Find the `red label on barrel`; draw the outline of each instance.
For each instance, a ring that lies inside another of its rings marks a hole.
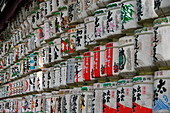
[[[85,81],[89,81],[90,79],[90,52],[86,52],[85,54],[84,52],[84,62],[83,75]]]
[[[95,78],[100,77],[100,46],[98,46],[94,48],[94,74],[93,75]]]
[[[113,62],[113,48],[109,48],[109,47],[113,47],[113,43],[110,43],[106,44],[106,67],[105,71],[106,69],[105,73],[106,71],[106,76],[112,76],[112,70],[113,66],[112,68]]]

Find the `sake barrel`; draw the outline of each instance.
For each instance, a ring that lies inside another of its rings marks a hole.
[[[154,77],[154,93],[153,97],[154,95],[153,102],[153,113],[168,113],[170,110],[169,100],[170,96],[169,98],[169,76],[170,70],[159,70],[161,71],[156,71]]]
[[[135,1],[137,2],[137,15],[138,21],[150,19],[156,18],[157,16],[157,15],[154,10],[154,0],[141,0],[143,1],[140,0]]]
[[[93,67],[93,63],[94,59],[93,56],[93,52],[89,51],[90,52],[85,52],[84,54],[83,63],[84,61],[83,68],[83,73],[84,81],[89,81],[93,80],[93,72],[94,74]]]
[[[32,73],[34,74],[30,74],[28,80],[29,80],[28,85],[29,83],[29,92],[34,92],[35,90],[35,85],[36,73]]]
[[[74,28],[73,28],[69,30],[68,29],[69,43],[68,49],[69,51],[68,50],[69,55],[71,55],[75,54],[76,50],[76,32]]]
[[[120,6],[120,2],[113,2],[115,3],[111,3],[107,5],[107,16],[106,29],[107,35],[108,37],[115,36],[121,34],[122,27],[121,14]]]
[[[106,29],[107,31],[106,26],[107,18],[106,13],[106,9],[98,9],[100,10],[96,10],[94,13],[95,17],[94,21],[95,25],[94,26],[95,32],[94,32],[96,40],[99,40],[107,38],[107,33]]]
[[[96,43],[95,34],[94,36],[95,31],[94,26],[95,28],[94,18],[95,17],[91,16],[84,19],[84,21],[85,25],[84,23],[85,27],[84,35],[85,39],[85,46],[95,45]]]
[[[103,83],[103,98],[102,96],[103,102],[103,112],[109,112],[116,113],[117,107],[117,88],[116,90],[117,86],[117,82],[106,82],[108,83]]]
[[[121,8],[121,14],[122,26],[122,30],[128,30],[136,28],[140,25],[137,24],[138,19],[137,21],[137,11],[136,0],[121,0],[121,5],[122,3]]]
[[[88,16],[87,11],[86,13],[86,9],[85,5],[86,7],[85,3],[87,2],[82,2],[81,0],[77,0],[76,4],[77,4],[76,12],[78,17],[78,22],[82,22],[84,19],[84,18]]]
[[[49,30],[49,34],[51,39],[52,38],[56,37],[55,30],[54,32],[55,22],[54,24],[55,20],[55,18],[56,17],[52,16],[48,18]]]
[[[69,24],[68,17],[68,6],[64,5],[66,6],[63,6],[59,7],[59,10],[61,14],[61,28],[63,31],[67,31],[69,29],[68,22]]]
[[[66,0],[58,0],[59,7],[66,5],[67,5],[68,1]]]
[[[170,48],[168,43],[167,43],[169,39],[168,37],[169,33],[168,30],[170,27],[168,26],[169,24],[169,17],[163,17],[165,18],[160,18],[155,20],[154,23],[154,33],[153,48],[153,58],[154,62],[157,66],[162,67],[169,66],[170,61],[169,56],[167,53],[167,50],[168,52]]]
[[[33,30],[34,29],[38,28],[37,23],[36,15],[36,11],[33,11],[31,15],[31,21]]]
[[[47,19],[46,21],[45,19],[44,24],[43,30],[44,34],[44,40],[46,40],[50,39],[50,34],[49,27],[50,27]]]
[[[135,48],[134,46],[135,52],[134,56],[135,58],[135,69],[138,71],[144,72],[145,71],[152,71],[153,67],[154,67],[153,62],[153,56],[152,58],[153,54],[153,31],[152,27],[145,27],[140,29],[139,29],[135,31]],[[145,55],[145,57],[143,57],[141,56]]]
[[[55,67],[54,70],[54,72],[56,77],[56,81],[55,84],[56,82],[55,87],[58,88],[59,88],[60,84],[60,80],[61,72],[61,68],[60,64],[57,64],[53,67]]]
[[[75,87],[74,87],[72,91],[71,99],[70,106],[71,110],[70,113],[80,113],[81,111],[80,100],[81,92],[81,88]]]
[[[88,15],[93,15],[94,11],[98,9],[98,7],[96,3],[97,3],[97,0],[88,0],[90,1],[85,0],[84,2],[85,2],[84,6],[85,4],[85,9]]]
[[[60,82],[60,86],[66,86],[66,82],[67,68],[67,61],[63,62],[60,63],[61,67],[61,73],[59,79],[60,79],[59,84]]]
[[[45,14],[44,12],[45,15],[44,16],[46,17],[50,15],[50,1],[45,1],[45,5],[44,10],[45,8]]]
[[[47,48],[46,52],[47,50],[47,62],[48,60],[47,64],[52,62],[53,55],[52,51],[53,52],[52,48],[53,49],[54,42],[49,42]]]
[[[133,85],[134,83],[133,88],[133,113],[138,113],[142,111],[145,113],[152,113],[153,97],[153,76],[151,75],[146,75],[142,76],[137,76],[133,78]]]
[[[56,91],[52,91],[51,95],[52,93],[51,102],[51,109],[52,107],[51,111],[52,113],[56,113],[58,108],[57,107],[58,93],[60,92]]]
[[[71,107],[70,109],[71,104],[70,106],[72,92],[72,89],[64,89],[59,91],[63,91],[64,92],[63,101],[63,107],[62,105],[63,112],[67,112],[65,113],[71,112]]]
[[[95,95],[94,96],[94,102],[93,100],[94,108],[94,113],[102,113],[103,111],[103,84],[101,83],[94,83],[93,86]]]
[[[164,15],[169,15],[169,10],[170,4],[168,0],[154,0],[154,8],[156,12],[159,16]]]
[[[40,2],[39,7],[40,5],[40,11],[42,22],[43,23],[45,19],[45,2]]]
[[[44,72],[40,71],[36,73],[37,75],[36,76],[35,89],[37,91],[42,91],[43,90],[42,83],[42,79],[43,73]]]
[[[93,49],[94,61],[93,69],[94,73],[93,71],[93,77],[96,78],[103,77],[105,74],[105,46],[97,46]]]
[[[73,24],[76,23],[78,18],[76,10],[77,10],[77,7],[76,0],[70,0],[72,1],[68,1],[68,20],[69,24]]]
[[[57,112],[58,113],[63,113],[63,101],[64,97],[63,99],[64,95],[64,92],[63,91],[59,91],[58,96],[58,100],[56,104],[57,104],[57,109],[58,107]]]
[[[40,6],[39,5],[36,9],[36,18],[37,22],[36,20],[37,27],[38,26],[42,25],[42,20],[41,15],[42,17],[41,12]]]
[[[94,94],[93,86],[83,86],[81,90],[82,90],[82,92],[80,98],[80,109],[82,113],[92,113],[93,111],[93,101],[94,97],[93,92]]]
[[[117,113],[126,113],[124,112],[128,113],[132,113],[132,88],[133,82],[132,84],[132,79],[122,79],[118,81],[117,84]]]
[[[78,82],[83,82],[84,81],[83,72],[83,63],[84,65],[83,60],[83,55],[79,55],[81,56],[76,56],[75,59],[75,63],[74,67],[75,65],[74,72],[75,76],[74,74],[75,77],[75,80],[73,80],[77,83]]]
[[[67,63],[67,69],[66,82],[67,84],[72,83],[76,82],[75,81],[75,76],[74,72],[75,68],[75,58],[71,58],[67,60],[68,65]]]
[[[76,51],[83,51],[87,49],[85,46],[85,28],[84,24],[80,24],[76,25]]]
[[[68,57],[69,49],[68,50],[69,46],[69,40],[68,33],[65,33],[61,34],[61,56],[64,57]]]
[[[60,61],[64,59],[61,58],[61,48],[60,39],[58,39],[60,38],[56,39],[53,41],[54,45],[52,47],[52,54],[53,52],[52,58],[52,62],[56,61]]]
[[[51,106],[50,108],[51,102],[51,93],[42,93],[42,100],[43,98],[42,102],[43,100],[42,108],[43,106],[43,111],[46,112],[51,112]]]
[[[59,4],[59,0],[51,0],[51,13],[54,13],[58,11]]]
[[[55,20],[54,18],[53,25],[54,26],[53,29],[54,27],[53,32],[57,34],[55,35],[57,36],[59,35],[64,32],[63,31],[61,28],[61,23],[62,21],[61,16],[61,12],[58,12],[54,13]]]
[[[42,94],[36,94],[35,97],[36,97],[35,102],[35,112],[41,112],[42,110],[42,102],[41,104],[42,98]]]
[[[132,36],[126,36],[119,39],[119,68],[120,74],[125,75],[123,74],[127,75],[132,76],[135,74],[134,65],[134,38],[136,37]]]
[[[111,75],[115,76],[113,75],[118,75],[119,71],[119,50],[118,46],[119,48],[118,44],[119,46],[118,42],[111,42],[106,44],[105,57],[105,76],[113,76]]]

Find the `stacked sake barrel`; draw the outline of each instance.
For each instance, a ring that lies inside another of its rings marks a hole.
[[[115,2],[110,0],[34,0],[30,0],[21,7],[16,16],[10,20],[7,27],[0,34],[2,38],[0,45],[0,82],[2,85],[0,89],[0,112],[22,112],[73,113],[133,113],[167,113],[170,111],[168,87],[169,83],[169,61],[170,57],[168,53],[170,47],[168,41],[169,19],[170,5],[168,0],[115,0]]]

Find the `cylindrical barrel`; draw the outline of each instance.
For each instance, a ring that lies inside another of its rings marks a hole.
[[[77,11],[76,13],[77,7],[76,0],[72,0],[68,1],[68,5],[67,3],[68,7],[68,20],[69,24],[73,24],[77,22],[78,18]]]
[[[62,57],[68,57],[69,49],[68,50],[69,44],[69,42],[68,33],[65,33],[61,34],[61,53]]]
[[[121,10],[121,14],[122,26],[122,30],[128,30],[133,29],[138,27],[137,20],[138,22],[137,17],[137,11],[136,0],[121,0],[121,5],[122,3]]]
[[[75,76],[74,72],[75,68],[75,58],[71,58],[67,60],[67,71],[66,80],[67,84],[70,83],[74,83],[75,81]]]
[[[51,106],[50,108],[51,102],[51,93],[42,93],[42,100],[43,98],[42,102],[43,100],[42,108],[43,106],[43,111],[49,113],[51,112]]]
[[[115,3],[111,3],[107,5],[107,19],[106,28],[107,36],[110,37],[113,35],[116,35],[121,34],[122,24],[121,17],[120,2],[113,2]]]
[[[96,40],[99,40],[107,38],[107,33],[106,29],[107,31],[106,26],[107,18],[106,13],[106,9],[98,9],[100,10],[96,10],[94,13],[95,17],[94,21],[95,25],[94,26],[95,32],[94,33]]]
[[[170,49],[169,43],[166,42],[169,42],[170,39],[168,38],[169,36],[169,30],[167,29],[170,29],[169,22],[170,17],[163,17],[165,18],[160,18],[155,20],[154,23],[154,33],[153,48],[153,58],[154,62],[157,66],[162,67],[169,66],[170,64],[170,58],[168,53],[166,52],[169,51]]]
[[[140,72],[152,71],[153,67],[153,56],[152,58],[153,54],[153,32],[152,27],[144,27],[146,28],[139,29],[135,31],[135,48],[134,46],[135,52],[134,56],[135,58],[135,69]],[[144,55],[145,57],[142,56]]]
[[[61,72],[61,68],[60,64],[56,64],[54,67],[54,71],[56,78],[55,82],[56,80],[55,84],[55,86],[57,89],[60,85],[60,80]]]
[[[74,54],[76,51],[76,32],[74,28],[73,28],[69,30],[68,30],[69,44],[68,48],[69,52],[70,55]]]
[[[63,111],[65,113],[70,113],[72,110],[70,106],[71,106],[70,103],[71,101],[72,89],[66,89],[62,90],[59,90],[64,92],[63,99],[63,107],[62,105]]]
[[[54,44],[52,48],[53,49],[52,52],[53,56],[52,54],[52,62],[56,61],[60,61],[64,59],[61,58],[61,46],[60,42],[61,42],[59,38],[57,39],[56,39],[52,42],[54,42]]]
[[[105,46],[96,46],[93,50],[94,61],[93,66],[93,77],[97,78],[101,77],[105,75]]]
[[[98,7],[96,3],[97,3],[97,0],[88,0],[90,1],[86,0],[83,2],[85,2],[84,5],[85,5],[85,9],[88,15],[93,15],[94,12],[97,8],[98,10]]]
[[[93,56],[93,52],[85,52],[84,55],[84,60],[83,58],[84,63],[83,68],[83,73],[84,81],[91,81],[93,78],[93,71],[94,73],[93,68],[93,60],[94,60]]]
[[[87,48],[85,46],[85,28],[84,24],[80,24],[76,25],[76,51],[86,50]]]
[[[62,27],[61,29],[61,24],[62,20],[61,19],[61,14],[63,13],[59,12],[55,12],[57,13],[54,13],[55,17],[54,19],[55,19],[53,22],[54,30],[53,28],[54,31],[52,32],[56,33],[56,37],[57,36],[63,32]]]
[[[94,17],[92,16],[90,17],[88,17],[84,19],[84,24],[85,22],[84,26],[85,24],[84,38],[85,36],[85,46],[93,45],[96,44],[96,41],[94,33],[95,33],[94,26],[95,28]]]
[[[154,77],[154,97],[153,102],[154,100],[153,107],[153,113],[169,113],[170,111],[170,107],[169,102],[170,104],[169,98],[170,100],[169,89],[170,80],[169,76],[170,70],[162,70],[160,71],[156,71]]]
[[[67,61],[63,62],[60,63],[61,67],[61,73],[59,79],[60,79],[59,83],[60,81],[60,86],[65,86],[66,85],[66,81],[67,69]]]
[[[118,44],[119,46],[118,42],[111,42],[106,44],[105,57],[105,72],[106,76],[118,75],[119,73],[119,48]]]
[[[41,105],[42,98],[42,94],[36,94],[35,97],[36,97],[35,102],[35,112],[41,112],[42,110],[42,103]]]
[[[132,88],[133,82],[132,84],[132,79],[122,79],[118,81],[117,84],[117,113],[132,113]]]
[[[125,74],[130,76],[134,75],[135,72],[134,67],[134,36],[126,36],[119,39],[119,48],[120,46],[119,51],[119,66],[120,74],[123,74],[121,75]]]
[[[142,111],[144,113],[152,113],[153,97],[153,76],[151,75],[147,75],[143,76],[137,76],[133,78],[133,84],[134,82],[133,89],[133,113],[140,113]]]
[[[157,15],[154,10],[154,0],[136,0],[137,4],[136,2],[137,6],[137,15],[138,21],[150,19],[152,19],[156,17],[157,17]]]
[[[78,18],[78,22],[82,22],[84,19],[84,18],[88,16],[87,12],[86,11],[86,7],[85,6],[86,2],[82,2],[81,0],[76,0],[77,2],[76,1],[77,6],[76,10],[78,11],[76,11]]]
[[[79,56],[76,56],[75,59],[75,65],[74,72],[75,76],[74,74],[75,78],[75,82],[77,83],[78,82],[83,82],[84,81],[83,74],[83,63],[84,65],[83,60],[83,55]]]

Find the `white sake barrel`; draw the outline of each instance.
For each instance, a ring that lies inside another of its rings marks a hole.
[[[63,91],[59,91],[58,96],[58,100],[56,104],[57,104],[57,109],[58,107],[57,112],[58,113],[63,113],[63,101],[64,97],[63,99],[64,93]]]
[[[54,42],[49,42],[47,48],[46,52],[47,50],[47,59],[48,63],[47,64],[52,62],[53,52],[52,48],[53,50],[53,46]]]
[[[137,20],[138,22],[137,17],[137,11],[136,0],[121,0],[121,5],[122,3],[121,10],[121,14],[122,26],[122,30],[128,30],[133,29],[138,27]]]
[[[44,36],[44,40],[48,40],[50,38],[50,34],[49,27],[50,27],[48,21],[49,20],[45,20],[43,30]]]
[[[170,99],[169,90],[170,90],[169,87],[170,82],[169,77],[170,70],[160,70],[162,71],[157,71],[155,72],[154,81],[154,96],[153,103],[154,101],[153,106],[153,113],[169,113],[170,111],[170,107],[169,102],[170,104],[169,97]]]
[[[36,73],[37,75],[36,76],[35,89],[37,91],[42,91],[43,90],[42,83],[42,79],[43,73],[44,72],[40,71]]]
[[[84,60],[83,69],[83,73],[84,81],[89,81],[93,80],[93,71],[94,73],[93,68],[93,63],[94,59],[93,56],[93,52],[89,51],[90,52],[85,52],[84,55],[83,62]]]
[[[64,89],[59,91],[63,91],[64,92],[63,99],[63,104],[62,108],[64,113],[70,113],[71,111],[70,103],[71,101],[72,89]]]
[[[68,57],[69,49],[68,50],[69,46],[69,40],[68,33],[65,33],[61,34],[61,56],[64,57]]]
[[[60,63],[61,67],[61,74],[59,78],[60,79],[59,83],[60,81],[60,86],[66,86],[66,82],[67,70],[67,62],[65,61],[66,62],[62,62]]]
[[[117,113],[132,113],[132,90],[133,88],[132,89],[133,82],[132,84],[132,79],[122,79],[118,81],[117,84]]]
[[[107,23],[106,9],[104,8],[105,9],[100,9],[95,11],[94,14],[95,16],[94,21],[95,25],[94,26],[95,32],[94,32],[96,40],[99,40],[107,38],[107,33],[106,24],[107,26],[106,21]]]
[[[93,53],[94,60],[93,67],[93,77],[96,78],[103,77],[105,74],[105,46],[96,46],[95,48],[94,46]]]
[[[170,64],[170,59],[169,54],[166,54],[168,53],[166,52],[170,50],[169,43],[167,43],[169,40],[168,35],[169,37],[169,29],[168,31],[169,27],[170,29],[169,22],[170,17],[163,17],[165,18],[160,18],[155,20],[154,23],[154,33],[153,48],[153,58],[154,62],[157,66],[162,67],[169,66]]]
[[[54,13],[58,11],[59,4],[59,0],[51,0],[52,5],[51,6],[52,11],[50,12]]]
[[[156,12],[159,16],[164,15],[169,15],[170,11],[169,13],[170,4],[168,0],[154,0],[154,8]]]
[[[84,35],[85,33],[84,38],[85,36],[85,46],[88,46],[96,44],[95,33],[94,35],[95,31],[94,26],[95,28],[94,17],[92,16],[90,17],[88,17],[84,19],[85,27]]]
[[[44,6],[45,11],[45,15],[44,16],[46,17],[50,15],[50,1],[45,1],[45,8]]]
[[[73,28],[69,30],[68,30],[69,44],[68,49],[69,51],[68,50],[69,55],[71,55],[75,54],[76,50],[76,32],[74,28]]]
[[[133,111],[134,113],[138,113],[142,111],[144,111],[144,113],[152,113],[153,97],[153,76],[151,75],[146,75],[142,76],[137,76],[133,78],[133,85],[134,83],[133,88]]]
[[[67,31],[69,28],[69,24],[68,26],[69,21],[68,20],[68,6],[61,6],[63,7],[59,7],[59,10],[61,14],[61,29],[65,31]]]
[[[77,7],[76,0],[72,0],[68,1],[68,5],[67,3],[68,7],[68,20],[69,24],[73,24],[77,22],[78,18],[77,11],[76,13]]]
[[[56,17],[52,16],[48,18],[49,30],[49,34],[51,39],[52,38],[56,37],[55,30],[54,32],[55,22],[55,18]]]
[[[75,58],[70,58],[68,59],[67,60],[67,64],[68,62],[67,67],[67,71],[66,80],[67,84],[72,83],[76,82],[75,81],[75,76],[74,72],[75,68]]]
[[[42,94],[36,94],[35,97],[36,97],[35,102],[35,112],[39,112],[42,111],[42,107],[41,103],[42,99]]]
[[[33,11],[31,15],[31,19],[32,27],[33,29],[37,29],[38,28],[37,24],[36,11]]]
[[[40,7],[40,11],[41,17],[39,18],[43,19],[40,21],[42,21],[42,25],[45,19],[45,2],[41,2],[39,5]]]
[[[48,113],[51,112],[51,106],[50,108],[51,102],[51,93],[42,93],[42,100],[43,98],[42,102],[43,100],[42,108],[43,106],[43,111]]]
[[[117,82],[106,82],[108,83],[103,83],[103,98],[102,96],[103,102],[103,112],[107,112],[116,113],[117,107],[117,88],[116,90],[117,86]]]
[[[87,2],[82,2],[82,0],[77,0],[76,5],[77,3],[76,11],[78,18],[78,22],[83,22],[81,21],[85,20],[83,19],[89,15],[87,14],[85,4]]]
[[[145,71],[152,71],[153,67],[153,56],[152,58],[153,54],[153,31],[152,27],[145,27],[140,29],[139,29],[135,31],[135,48],[134,46],[135,52],[134,56],[135,58],[135,69],[138,71],[144,72]],[[144,55],[145,57],[142,56]]]
[[[55,84],[56,82],[55,87],[58,88],[59,88],[60,84],[60,80],[61,72],[61,68],[60,64],[57,64],[53,67],[55,67],[54,70],[54,72],[56,77],[56,81]]]
[[[118,42],[111,42],[106,44],[105,57],[105,73],[106,75],[104,76],[111,76],[114,75],[112,76],[117,75],[119,74],[119,46]]]
[[[81,90],[82,90],[82,92],[80,98],[80,105],[81,113],[92,113],[93,111],[93,101],[94,97],[93,94],[94,96],[94,91],[93,86],[83,86]]]
[[[158,16],[157,15],[155,12],[154,7],[154,0],[141,0],[143,1],[140,0],[136,0],[137,4],[137,13],[138,21],[150,19],[152,19]]]
[[[94,11],[98,9],[97,2],[97,0],[84,0],[85,4],[83,5],[85,5],[85,9],[88,15],[93,15]]]
[[[51,95],[52,93],[51,102],[52,113],[56,113],[57,111],[57,107],[58,93],[60,92],[56,91],[52,91]]]
[[[107,23],[106,28],[107,36],[110,37],[114,35],[116,36],[117,35],[121,34],[122,27],[121,14],[120,6],[120,2],[113,2],[115,3],[111,3],[107,5],[107,20],[106,25]]]
[[[64,59],[61,58],[61,43],[60,45],[61,39],[57,38],[59,39],[56,39],[53,41],[54,43],[52,47],[52,54],[53,52],[52,58],[52,62],[56,61],[60,61]]]
[[[84,66],[83,59],[83,55],[79,56],[76,56],[75,59],[75,69],[74,67],[75,80],[76,84],[78,82],[83,82],[84,81],[83,74],[83,64]]]
[[[85,28],[84,24],[80,24],[76,25],[76,51],[82,51],[87,49],[85,46]]]
[[[119,51],[119,68],[120,74],[125,75],[123,74],[131,76],[135,74],[134,65],[134,38],[136,37],[132,36],[126,36],[119,39],[119,48],[120,46]]]
[[[94,102],[93,100],[94,108],[94,113],[102,113],[103,111],[103,84],[101,83],[94,83],[93,86],[95,95],[94,96]]]

